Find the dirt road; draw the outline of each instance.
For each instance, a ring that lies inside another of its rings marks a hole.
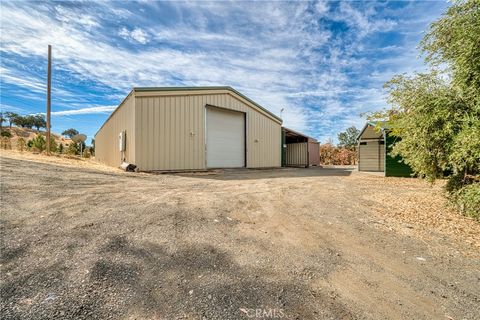
[[[394,180],[362,174],[345,169],[296,169],[228,172],[208,174],[172,175],[134,174],[24,160],[4,154],[1,160],[1,269],[1,317],[5,319],[90,318],[135,319],[387,319],[478,319],[480,315],[480,265],[477,237],[478,226],[464,227],[473,223],[461,217],[451,219],[469,235],[464,239],[445,233],[441,227],[424,225],[403,217],[387,199],[395,197],[401,205],[419,206],[430,198],[437,199],[439,190],[416,180]]]

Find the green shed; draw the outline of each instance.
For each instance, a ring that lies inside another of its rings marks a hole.
[[[361,131],[357,138],[358,142],[358,171],[383,172],[385,176],[409,177],[413,174],[411,168],[403,162],[402,158],[398,156],[393,157],[389,155],[393,145],[400,139],[391,135],[390,135],[387,127],[382,123],[367,122],[367,123]]]

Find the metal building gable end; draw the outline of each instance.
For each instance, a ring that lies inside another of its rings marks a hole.
[[[137,87],[133,88],[133,92],[157,92],[155,91],[164,92],[173,91],[184,92],[188,93],[194,91],[205,91],[206,94],[210,91],[216,91],[220,90],[227,91],[234,96],[240,97],[256,108],[257,108],[264,112],[282,125],[282,119],[270,111],[249,98],[230,86],[208,86],[206,87]]]

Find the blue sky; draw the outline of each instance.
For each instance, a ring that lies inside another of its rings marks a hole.
[[[23,114],[45,112],[47,45],[53,45],[52,130],[57,133],[72,126],[91,138],[111,112],[134,86],[195,86],[230,85],[279,116],[283,107],[284,125],[315,137],[323,142],[350,126],[361,127],[365,120],[360,117],[361,113],[387,107],[382,84],[396,74],[424,70],[423,61],[416,48],[429,24],[440,17],[449,4],[445,1],[337,1],[315,2],[182,2],[123,1],[102,2],[34,2],[4,1],[0,4],[1,30],[1,110],[18,112]]]

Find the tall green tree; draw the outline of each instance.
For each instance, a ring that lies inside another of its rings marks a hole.
[[[480,0],[456,0],[448,9],[446,13],[437,21],[432,23],[428,32],[421,42],[420,47],[422,51],[426,56],[426,61],[434,67],[442,67],[446,66],[448,72],[451,77],[451,85],[458,88],[459,98],[463,100],[477,109],[480,108]]]
[[[46,128],[46,123],[45,116],[41,114],[38,114],[34,116],[33,121],[33,126],[37,128],[37,132],[38,130],[39,132],[40,128]]]
[[[13,124],[14,124],[23,128],[25,128],[27,125],[27,121],[26,117],[19,115],[18,115],[12,120]]]
[[[338,142],[339,140],[338,146],[340,147],[344,147],[351,150],[355,150],[355,149],[357,145],[357,136],[359,135],[360,131],[354,126],[347,128],[345,132],[340,132],[338,135]]]
[[[454,2],[443,16],[431,25],[427,33],[421,42],[420,47],[431,70],[427,73],[416,73],[412,75],[397,75],[385,84],[392,109],[371,114],[370,119],[387,120],[393,135],[402,138],[394,146],[392,151],[393,155],[401,155],[417,174],[432,181],[446,174],[450,177],[447,187],[455,200],[463,197],[462,207],[470,208],[470,215],[480,218],[479,206],[480,200],[473,195],[480,193],[480,131],[480,0],[460,0]]]
[[[30,129],[32,129],[35,125],[36,119],[34,115],[28,115],[23,117],[24,119],[24,126]]]
[[[67,136],[70,138],[71,138],[76,135],[79,134],[78,130],[77,130],[73,128],[69,128],[71,129],[64,130],[62,133],[62,135]]]
[[[8,119],[10,130],[12,126],[12,124],[15,124],[15,120],[18,119],[19,115],[17,113],[11,112],[5,112],[5,117]]]

